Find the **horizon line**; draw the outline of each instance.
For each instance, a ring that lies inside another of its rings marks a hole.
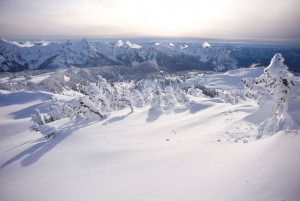
[[[294,39],[288,38],[245,38],[223,37],[208,37],[186,36],[138,36],[130,35],[96,36],[92,35],[88,36],[76,36],[72,35],[68,36],[64,35],[62,36],[0,36],[0,39],[11,40],[16,40],[20,42],[27,41],[37,41],[48,40],[51,42],[55,42],[55,40],[62,41],[72,40],[79,41],[83,39],[90,40],[130,40],[128,39],[135,40],[153,40],[153,42],[161,42],[156,40],[169,40],[165,42],[169,42],[184,42],[198,42],[195,40],[199,40],[204,43],[205,41],[209,42],[224,43],[239,43],[262,44],[295,45],[300,45],[300,38],[292,38]],[[186,41],[177,41],[179,40],[188,40]],[[174,40],[176,41],[169,41]]]

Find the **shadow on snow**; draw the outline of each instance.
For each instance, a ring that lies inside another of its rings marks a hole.
[[[22,167],[31,165],[36,162],[43,156],[57,145],[67,138],[69,136],[75,131],[81,128],[88,126],[97,122],[98,121],[94,121],[89,123],[85,124],[82,123],[64,127],[60,132],[56,134],[55,138],[52,139],[48,141],[44,141],[37,143],[21,152],[7,161],[1,165],[1,169],[22,158],[24,158],[21,162]],[[23,144],[19,145],[20,146]]]

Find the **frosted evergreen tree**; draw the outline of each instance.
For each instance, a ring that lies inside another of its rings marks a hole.
[[[184,91],[177,87],[174,91],[174,94],[178,103],[187,107],[190,107],[190,99],[189,97]]]
[[[74,114],[78,119],[84,118],[87,119],[91,117],[94,114],[100,117],[100,118],[104,118],[108,115],[103,113],[102,112],[91,100],[90,100],[88,96],[84,96],[84,97],[79,98],[76,103],[74,107],[73,106]]]
[[[154,89],[153,94],[151,105],[152,108],[162,111],[163,103],[163,94],[160,87],[158,86],[157,85]]]
[[[288,100],[291,89],[294,85],[294,80],[293,74],[288,71],[288,67],[284,63],[284,59],[280,53],[275,54],[271,61],[269,66],[265,69],[263,74],[260,77],[252,79],[247,79],[241,80],[248,91],[248,96],[258,99],[260,105],[263,105],[263,102],[267,100],[272,100],[274,116],[266,119],[264,122],[262,122],[259,128],[259,133],[258,138],[264,135],[272,134],[280,130],[285,129],[292,125],[293,123],[286,112],[288,107]]]
[[[164,109],[165,111],[169,111],[169,112],[174,109],[177,103],[177,101],[174,95],[174,92],[172,87],[168,86],[166,87],[165,88],[165,94],[163,98],[164,100],[164,105],[165,105]]]
[[[49,109],[50,110],[49,115],[48,119],[47,117],[47,122],[55,121],[60,119],[64,117],[63,112],[63,104],[58,102],[57,98],[54,96],[52,96],[52,104]]]
[[[151,105],[152,100],[153,96],[152,89],[150,88],[145,88],[142,92],[143,97],[145,105]]]
[[[259,77],[253,79],[249,78],[243,79],[242,81],[246,89],[246,96],[256,99],[260,102],[270,98],[273,100],[273,109],[276,115],[280,116],[284,114],[287,108],[287,99],[291,90],[294,85],[293,79],[293,74],[288,71],[288,67],[284,63],[284,59],[280,53],[275,54],[271,61],[269,66],[265,69],[263,74]]]
[[[41,114],[40,110],[39,109],[35,109],[35,114],[31,116],[31,122],[32,120],[34,124],[38,125],[42,125],[46,124],[44,118]]]
[[[39,127],[39,131],[42,136],[44,136],[45,140],[46,138],[47,140],[52,138],[56,136],[54,135],[58,133],[58,129],[57,129],[54,127],[50,125],[46,124],[44,125],[40,125]]]
[[[224,101],[226,103],[237,104],[239,102],[239,98],[241,97],[240,93],[237,91],[227,91],[221,90],[223,91],[218,91],[218,97]]]
[[[270,65],[266,68],[264,73],[265,75],[263,76],[266,83],[265,86],[270,95],[272,96],[275,102],[274,107],[274,112],[279,116],[284,116],[286,112],[288,106],[287,103],[287,99],[289,96],[291,89],[294,85],[294,83],[293,78],[294,80],[293,74],[288,71],[288,67],[284,64],[284,59],[280,53],[277,53],[272,59]]]
[[[100,90],[101,90],[101,94],[104,96],[107,101],[107,102],[105,103],[110,105],[110,109],[114,110],[118,110],[119,109],[118,102],[119,93],[117,88],[108,83],[106,79],[100,76],[96,77],[98,78],[97,85]]]
[[[39,110],[40,109],[35,109],[36,112],[35,115],[32,115],[32,120],[34,123],[33,127],[32,125],[32,130],[38,132],[48,140],[48,139],[53,138],[58,131],[56,128],[47,124],[46,123],[43,116],[41,114]]]
[[[74,116],[74,112],[72,108],[71,108],[69,104],[65,103],[64,105],[63,103],[62,111],[64,119],[66,117],[70,117]]]
[[[104,113],[109,113],[111,112],[109,100],[108,102],[107,98],[103,95],[103,91],[100,87],[99,89],[99,84],[97,87],[96,83],[90,83],[86,88],[86,92],[89,97],[90,101],[97,107],[101,109]],[[106,85],[102,85],[103,87],[107,87]]]
[[[144,101],[144,97],[142,95],[139,90],[135,89],[133,92],[133,103],[135,107],[141,108],[145,105]]]
[[[100,88],[104,88],[108,85],[107,80],[100,75],[98,76],[97,77],[97,86]]]
[[[123,92],[119,93],[118,100],[119,104],[118,104],[121,109],[124,108],[128,107],[129,106],[131,110],[132,113],[134,111],[133,104],[132,96],[130,90],[129,91],[128,87],[122,87],[122,91]]]
[[[192,85],[192,86],[188,88],[188,94],[195,97],[198,97],[202,95],[202,90],[195,87],[195,85]]]

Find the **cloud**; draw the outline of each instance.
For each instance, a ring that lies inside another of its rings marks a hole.
[[[0,35],[9,34],[16,35],[21,33],[25,35],[80,35],[87,37],[92,35],[107,36],[127,35],[140,36],[163,36],[210,37],[253,38],[280,38],[284,39],[289,38],[300,38],[300,13],[298,10],[300,4],[299,0],[257,0],[246,1],[242,0],[212,0],[208,1],[200,0],[187,0],[183,1],[169,0],[154,0],[150,1],[142,0],[129,0],[125,1],[119,0],[47,0],[43,1],[37,0],[0,0]]]
[[[38,10],[37,12],[41,14],[56,15],[65,13],[65,11],[59,10]]]

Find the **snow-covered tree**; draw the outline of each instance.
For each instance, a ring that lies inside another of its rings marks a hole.
[[[57,129],[54,127],[47,124],[43,125],[40,125],[39,127],[39,131],[47,140],[52,138],[56,136],[54,135],[58,133],[58,129]]]
[[[226,103],[237,104],[239,100],[239,99],[241,96],[239,92],[237,91],[219,91],[218,94],[219,98],[223,100]]]
[[[190,107],[190,100],[189,96],[185,93],[186,92],[177,87],[174,91],[174,94],[178,103],[187,107]]]
[[[161,88],[158,86],[157,85],[154,89],[153,94],[151,105],[151,107],[162,111],[163,103],[163,94]]]
[[[104,88],[108,85],[107,80],[100,75],[98,76],[97,77],[97,86],[100,88]]]
[[[134,111],[133,104],[132,96],[130,90],[129,91],[128,87],[122,87],[122,91],[119,95],[118,100],[120,108],[126,108],[128,105],[130,108],[132,113]]]
[[[50,111],[48,116],[50,117],[47,118],[47,122],[55,121],[60,119],[64,117],[63,112],[63,103],[58,102],[57,98],[54,96],[52,96],[52,105],[50,107]]]
[[[103,89],[101,88],[99,88],[99,86],[101,87],[102,86],[98,84],[98,86],[97,87],[96,83],[90,83],[90,84],[86,86],[86,93],[88,96],[90,100],[96,107],[100,108],[102,112],[106,113],[110,113],[111,112],[110,105],[109,101],[107,99],[103,93]],[[104,87],[107,87],[107,85],[102,85]]]
[[[44,117],[42,116],[39,110],[40,109],[35,109],[35,114],[31,116],[31,122],[32,120],[35,124],[40,125],[44,125],[45,123]]]
[[[56,128],[47,124],[44,119],[44,116],[42,116],[39,110],[40,109],[35,109],[36,112],[33,116],[32,114],[32,119],[31,119],[34,123],[35,124],[31,127],[33,131],[39,132],[42,135],[48,140],[48,139],[53,138],[58,131]]]
[[[78,118],[88,118],[93,114],[94,114],[100,117],[100,118],[104,118],[108,115],[103,113],[102,112],[91,100],[90,100],[88,96],[86,96],[79,98],[76,102],[76,103],[73,108],[74,111],[74,115]]]
[[[131,99],[133,99],[133,103],[135,107],[141,108],[145,105],[144,98],[139,90],[135,89],[133,92],[133,96],[132,94],[133,98]]]
[[[284,64],[284,59],[281,54],[276,54],[272,59],[270,65],[266,68],[264,73],[266,78],[266,85],[265,85],[270,94],[273,98],[275,102],[274,106],[274,110],[276,114],[280,116],[285,114],[285,113],[287,109],[287,99],[291,90],[291,87],[295,86],[294,85],[294,83],[293,78],[294,80],[293,74],[288,71],[288,67]]]
[[[168,86],[166,86],[164,92],[165,90],[165,94],[163,98],[164,100],[164,110],[166,111],[170,111],[174,109],[177,103],[177,101],[174,95],[174,92],[172,87]]]
[[[203,94],[201,89],[195,87],[195,85],[193,85],[187,89],[188,94],[192,96],[197,97],[201,96]]]
[[[260,105],[264,105],[262,103],[270,99],[273,107],[274,116],[269,118],[262,122],[259,128],[260,133],[258,137],[267,134],[272,134],[280,130],[287,128],[292,123],[288,117],[287,111],[288,105],[288,100],[291,89],[294,85],[294,80],[293,74],[288,71],[288,67],[284,63],[284,57],[279,53],[275,54],[271,61],[269,66],[265,69],[263,74],[259,77],[252,79],[243,79],[242,81],[246,89],[246,96],[257,99]]]
[[[151,105],[152,99],[153,97],[152,88],[147,88],[143,89],[142,93],[145,105]]]
[[[294,85],[294,80],[293,74],[288,71],[288,67],[284,63],[284,59],[280,53],[275,54],[271,61],[269,66],[265,69],[263,74],[259,77],[253,79],[249,78],[243,79],[242,81],[246,89],[246,96],[258,99],[259,103],[265,99],[272,98],[273,100],[273,109],[276,115],[280,116],[284,114],[287,108],[287,101],[286,101],[289,96],[291,89]]]

